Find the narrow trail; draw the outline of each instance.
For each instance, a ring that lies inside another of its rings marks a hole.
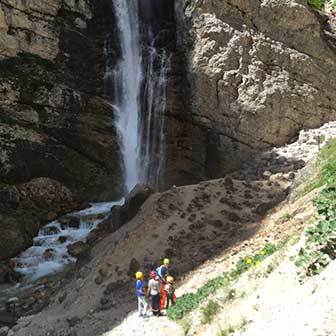
[[[139,336],[139,333],[148,336],[178,336],[183,335],[180,327],[175,323],[171,321],[165,316],[158,317],[152,316],[146,319],[140,318],[137,312],[133,312],[123,320],[123,321],[119,326],[108,332],[102,336]]]

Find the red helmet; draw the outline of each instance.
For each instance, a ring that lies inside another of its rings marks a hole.
[[[155,271],[151,271],[150,274],[151,278],[155,279],[157,277],[157,273]]]

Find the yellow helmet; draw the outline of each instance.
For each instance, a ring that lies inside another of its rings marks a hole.
[[[136,273],[136,279],[138,279],[139,280],[143,278],[143,273],[139,271],[139,272]]]
[[[168,283],[173,283],[174,282],[174,278],[171,276],[167,276],[167,279],[166,279]]]
[[[169,265],[170,264],[170,260],[167,258],[166,257],[163,261],[164,266],[165,265]]]

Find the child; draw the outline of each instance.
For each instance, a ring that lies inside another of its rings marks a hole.
[[[169,307],[170,302],[172,302],[172,304],[175,304],[176,300],[174,284],[174,279],[172,276],[168,276],[167,279],[167,281],[165,285],[166,299],[166,309],[170,308]]]
[[[158,275],[155,271],[150,272],[151,279],[148,284],[148,295],[150,295],[152,300],[152,307],[153,315],[156,316],[161,316],[160,307],[160,296],[161,286]]]
[[[148,306],[147,301],[145,295],[144,283],[143,278],[143,273],[141,272],[137,272],[136,275],[136,280],[137,278],[136,285],[136,294],[138,301],[138,305],[139,317],[147,318],[148,317],[147,312],[147,308]]]

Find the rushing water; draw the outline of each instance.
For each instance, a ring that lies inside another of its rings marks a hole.
[[[44,276],[61,271],[65,265],[75,262],[77,260],[70,256],[67,249],[68,245],[78,241],[85,241],[89,233],[102,221],[107,217],[112,206],[122,204],[124,200],[116,202],[92,203],[90,208],[68,214],[72,218],[78,218],[79,222],[79,226],[70,226],[59,221],[55,221],[51,222],[42,228],[34,239],[33,246],[26,250],[13,260],[16,266],[16,270],[25,276],[25,281],[33,281]]]
[[[120,44],[122,56],[115,70],[114,82],[116,95],[115,102],[118,108],[116,122],[122,154],[125,184],[127,191],[130,191],[140,180],[141,175],[140,156],[140,140],[139,136],[140,104],[139,98],[142,80],[142,58],[141,53],[139,31],[138,8],[137,1],[131,0],[113,0],[118,27]]]
[[[170,67],[170,55],[163,47],[156,47],[157,30],[154,34],[151,25],[157,26],[154,10],[158,9],[158,4],[128,0],[113,0],[117,21],[121,51],[121,59],[113,70],[108,59],[107,62],[105,79],[114,81],[114,105],[116,105],[116,122],[121,150],[124,172],[125,186],[128,192],[139,182],[148,183],[156,187],[160,186],[161,173],[164,160],[164,114],[166,106],[167,79]],[[151,18],[152,22],[141,22],[140,12],[145,13],[147,19]],[[106,56],[113,55],[108,49],[111,44],[107,43]]]

